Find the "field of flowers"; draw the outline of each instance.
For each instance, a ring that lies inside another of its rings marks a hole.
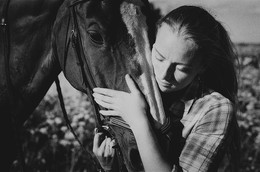
[[[239,107],[238,119],[241,132],[241,171],[260,171],[260,72],[259,68],[260,62],[260,45],[252,45],[240,44],[236,46],[239,57],[240,64],[239,77],[239,93],[238,91]]]
[[[25,124],[25,129],[23,132],[23,146],[27,171],[48,172],[87,172],[94,171],[95,167],[90,159],[87,155],[81,148],[70,131],[66,126],[60,107],[58,98],[55,89],[55,85],[53,85],[40,104]],[[239,57],[240,68],[238,66],[239,80],[239,93],[238,91],[239,107],[238,119],[241,132],[241,158],[240,169],[244,172],[260,172],[260,73],[259,69],[260,61],[260,45],[237,44],[236,47]],[[61,75],[60,77],[63,87],[64,99],[66,107],[72,126],[86,149],[92,150],[93,130],[95,126],[95,120],[93,115],[92,108],[88,100],[87,96],[77,91],[71,87]]]
[[[88,155],[82,149],[72,133],[68,128],[65,121],[60,107],[60,103],[57,94],[55,85],[54,84],[35,111],[31,116],[31,117],[25,124],[24,137],[23,135],[24,142],[23,146],[25,155],[26,171],[48,172],[81,172],[94,171],[96,168]],[[69,85],[61,74],[60,79],[62,86],[64,101],[70,122],[70,123],[79,139],[86,149],[92,150],[93,131],[95,127],[95,119],[93,114],[92,107],[86,95],[83,94],[77,91]]]

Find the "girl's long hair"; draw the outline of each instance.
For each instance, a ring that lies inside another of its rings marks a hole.
[[[220,22],[215,19],[214,17],[201,7],[193,6],[183,6],[174,10],[169,13],[158,22],[158,27],[165,23],[169,25],[176,31],[187,39],[191,39],[195,43],[197,48],[195,54],[201,61],[204,67],[204,72],[200,73],[200,77],[206,86],[211,89],[220,93],[234,103],[236,103],[237,91],[238,87],[237,78],[235,67],[235,63],[237,59],[237,55],[235,53],[233,45],[227,32]]]
[[[195,43],[195,58],[201,60],[204,71],[198,75],[204,83],[205,86],[218,92],[227,98],[234,103],[234,113],[236,113],[237,103],[237,98],[238,84],[236,71],[235,66],[235,62],[239,62],[237,56],[234,50],[234,47],[227,32],[220,22],[215,19],[214,17],[201,7],[193,6],[183,6],[174,10],[169,13],[158,22],[158,29],[164,23],[168,24],[171,28],[185,39],[189,39]],[[232,138],[232,142],[233,146],[230,146],[230,150],[231,160],[230,164],[232,171],[238,171],[239,162],[240,146],[240,138],[239,133],[234,133]],[[233,131],[238,131],[238,126],[236,120],[233,120],[235,126]]]

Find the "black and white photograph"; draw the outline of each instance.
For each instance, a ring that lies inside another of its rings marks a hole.
[[[254,0],[0,0],[0,99],[1,133],[0,172],[6,172],[260,172],[260,0]]]

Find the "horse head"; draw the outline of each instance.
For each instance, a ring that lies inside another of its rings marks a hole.
[[[158,127],[164,122],[165,117],[159,91],[153,76],[153,71],[150,58],[151,54],[151,33],[148,26],[149,16],[148,2],[140,0],[81,0],[71,1],[67,0],[62,5],[59,10],[54,26],[52,38],[55,56],[58,58],[61,68],[65,76],[72,86],[81,91],[86,93],[91,97],[90,93],[93,87],[104,87],[118,90],[129,91],[124,78],[125,74],[130,74],[138,85],[145,96],[150,108],[150,113],[154,123]],[[143,170],[141,165],[136,158],[139,158],[135,140],[127,124],[123,120],[114,117],[104,118],[101,117],[102,125],[108,125],[112,134],[117,140],[122,152],[126,167],[130,171],[138,171]]]
[[[16,136],[22,125],[39,103],[55,79],[62,69],[68,81],[78,90],[88,93],[94,86],[111,88],[125,91],[129,91],[124,79],[125,74],[130,74],[143,92],[149,105],[152,118],[155,125],[159,126],[164,122],[165,118],[159,92],[153,74],[150,57],[151,32],[148,26],[149,17],[148,2],[144,0],[72,0],[30,1],[6,0],[0,2],[1,28],[1,34],[0,45],[0,107],[3,120],[10,128],[7,132],[4,126],[1,131],[6,131],[6,145],[1,148],[9,150],[8,156],[3,154],[5,160],[4,165],[9,168],[18,151],[16,147]],[[134,138],[128,126],[122,119],[112,118],[102,118],[101,122],[109,127],[111,132],[117,140],[122,152],[126,167],[130,171],[139,171],[143,168],[136,159],[138,153]]]

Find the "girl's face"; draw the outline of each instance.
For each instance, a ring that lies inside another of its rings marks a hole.
[[[195,60],[194,53],[196,50],[195,45],[193,41],[189,39],[185,39],[182,35],[177,32],[173,32],[172,27],[164,23],[159,29],[157,33],[156,40],[155,44],[153,45],[152,54],[152,61],[154,69],[156,79],[160,89],[163,92],[167,92],[178,91],[184,88],[191,83],[196,76],[201,70],[201,66],[199,60]]]

